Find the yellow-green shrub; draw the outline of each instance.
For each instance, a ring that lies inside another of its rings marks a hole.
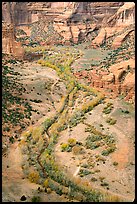
[[[40,178],[39,173],[36,171],[29,173],[28,178],[32,183],[38,183],[38,182]]]
[[[37,142],[41,136],[43,132],[43,129],[45,129],[41,126],[33,128],[32,133],[32,137],[35,142]]]
[[[64,151],[62,152],[66,151],[70,151],[71,149],[69,145],[70,144],[64,143],[62,144],[61,145],[61,151]]]
[[[76,139],[74,138],[69,138],[68,140],[68,144],[72,147],[76,145]]]
[[[49,181],[50,180],[46,179],[43,184],[43,185],[45,188],[49,187]]]

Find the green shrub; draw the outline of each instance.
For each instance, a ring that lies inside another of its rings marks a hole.
[[[109,118],[105,121],[111,125],[114,125],[115,124],[117,120],[112,118]]]
[[[118,162],[114,161],[116,162],[113,162],[113,165],[116,166],[118,165]]]
[[[79,173],[80,177],[81,177],[91,174],[91,172],[89,170],[85,169],[80,169]]]
[[[112,103],[106,103],[108,104],[104,107],[103,112],[103,113],[108,114],[112,111],[113,107],[114,108]]]
[[[38,196],[33,196],[31,200],[33,202],[41,202],[41,198]]]
[[[103,182],[99,185],[104,186],[108,186],[110,185],[106,182]]]
[[[104,150],[103,150],[101,154],[105,156],[107,156],[111,153],[115,151],[116,147],[108,147],[108,149]]]
[[[9,141],[13,144],[15,140],[13,136],[9,138]]]
[[[94,177],[92,177],[91,180],[93,182],[97,181],[98,180]]]

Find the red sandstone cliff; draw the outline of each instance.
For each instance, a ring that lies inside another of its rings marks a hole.
[[[97,35],[95,31],[97,31],[101,25],[104,18],[108,18],[114,14],[119,8],[119,7],[123,5],[123,2],[8,2],[4,3],[3,1],[2,7],[3,13],[2,11],[3,21],[10,23],[8,18],[7,9],[11,15],[12,19],[17,28],[21,28],[32,38],[36,40],[38,39],[43,40],[47,42],[50,41],[56,43],[62,42],[67,43],[71,42],[76,43],[83,40],[91,40]],[[51,40],[47,37],[50,32],[49,28],[49,20],[52,25],[50,29],[52,29],[53,38]]]
[[[112,41],[110,46],[111,46],[114,48],[120,47],[121,45],[131,32],[134,32],[135,28],[134,29],[135,21],[135,3],[133,2],[126,2],[125,4],[118,9],[116,13],[108,18],[108,20],[104,20],[104,22],[102,25],[98,35],[97,36],[92,42],[92,44],[95,48],[95,46],[100,46],[107,41],[111,39],[111,41]]]

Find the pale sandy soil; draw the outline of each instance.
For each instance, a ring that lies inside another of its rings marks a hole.
[[[23,174],[21,166],[22,157],[20,147],[18,146],[19,142],[18,141],[13,144],[9,144],[7,151],[3,154],[2,161],[2,202],[21,202],[20,199],[22,195],[26,195],[26,202],[31,202],[32,196],[40,196],[42,201],[49,202],[53,201],[54,202],[58,201],[61,202],[68,202],[69,200],[63,196],[60,196],[54,192],[48,194],[44,192],[40,192],[36,189],[38,189],[39,185],[30,182]],[[45,95],[45,91],[44,84],[50,81],[52,87],[57,81],[60,88],[59,92],[57,89],[56,93],[59,93],[54,96],[54,100],[57,105],[57,101],[61,96],[58,94],[65,92],[65,86],[60,82],[58,82],[59,79],[55,71],[49,68],[44,68],[36,63],[24,63],[24,65],[17,65],[16,70],[23,74],[20,79],[20,83],[26,84],[26,88],[29,93],[23,93],[24,97],[30,99],[39,99],[36,93],[38,92],[43,94],[40,97],[43,103],[32,103],[33,109],[38,109],[40,112],[40,114],[33,113],[32,119],[37,125],[41,123],[45,118],[50,117],[55,114],[56,110],[52,106],[51,101],[47,102],[45,98],[51,96],[50,92]],[[30,91],[34,85],[35,89],[34,91]],[[42,117],[44,113],[46,115],[43,117]],[[50,111],[47,110],[50,108]],[[33,79],[33,81],[30,80]],[[54,95],[54,89],[53,93]]]
[[[119,115],[115,116],[118,122],[114,125],[108,125],[105,121],[108,116],[102,113],[104,105],[100,104],[91,111],[91,115],[87,114],[87,119],[84,121],[89,124],[94,124],[99,130],[99,124],[102,124],[104,128],[103,133],[112,133],[115,135],[116,143],[117,148],[116,151],[105,157],[106,159],[105,163],[101,162],[102,161],[97,162],[94,168],[88,169],[92,171],[100,170],[101,171],[94,174],[90,174],[84,177],[84,179],[87,179],[91,185],[95,187],[100,189],[104,189],[115,194],[124,197],[129,201],[133,201],[135,196],[134,191],[135,193],[135,163],[134,140],[133,131],[134,133],[135,124],[134,117],[128,118]],[[80,123],[80,124],[73,128],[72,129],[70,137],[65,129],[63,132],[62,132],[55,149],[55,154],[57,160],[67,173],[73,176],[82,164],[88,163],[88,159],[92,157],[94,161],[94,156],[100,152],[99,148],[92,150],[88,149],[84,149],[86,153],[79,155],[75,155],[71,152],[61,152],[61,148],[60,143],[67,143],[68,137],[74,138],[79,141],[83,143],[88,135],[88,132],[85,132],[86,125]],[[104,177],[106,182],[109,183],[109,189],[107,190],[106,187],[102,187],[99,179],[100,177]],[[121,105],[119,100],[114,100],[115,107],[110,116],[114,115],[116,109]],[[98,180],[95,182],[90,181],[93,176]],[[113,165],[113,162],[118,162],[118,165],[116,166]],[[124,129],[121,129],[121,125],[125,127]],[[120,119],[121,123],[118,123]]]

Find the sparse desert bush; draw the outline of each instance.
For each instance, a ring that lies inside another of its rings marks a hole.
[[[68,141],[69,146],[73,147],[74,146],[76,145],[76,139],[74,138],[69,138]]]
[[[77,111],[76,111],[70,119],[69,123],[70,127],[74,127],[75,126],[79,123],[83,121],[85,119],[83,111],[79,110]]]
[[[68,145],[70,144],[64,143],[62,144],[61,145],[61,150],[62,152],[67,151],[67,152],[71,151],[72,148]]]
[[[114,161],[116,162],[113,162],[113,165],[116,166],[118,165],[118,162]]]
[[[39,173],[36,171],[32,172],[30,172],[28,176],[28,178],[30,181],[30,182],[34,183],[38,183],[38,182],[40,178]]]
[[[73,154],[77,155],[78,154],[84,154],[85,153],[84,149],[80,146],[78,145],[76,145],[72,147],[72,150]]]
[[[112,118],[109,118],[105,121],[111,125],[114,125],[115,124],[117,120]]]
[[[124,110],[122,109],[121,111],[122,113],[129,114],[129,111],[128,110]]]
[[[103,150],[101,154],[104,156],[107,156],[111,153],[115,151],[116,147],[114,146],[110,147],[109,147],[105,150]]]
[[[108,183],[103,181],[100,185],[103,186],[109,186],[109,184]]]
[[[9,139],[9,141],[13,144],[15,141],[14,137],[12,135]]]
[[[99,161],[103,161],[101,162],[106,161],[106,159],[100,155],[96,155],[96,157],[95,155],[97,163]]]
[[[91,174],[91,172],[89,170],[85,169],[80,169],[79,173],[80,177],[81,177]]]
[[[41,198],[38,196],[33,196],[31,200],[33,202],[41,202]]]
[[[103,138],[98,135],[94,135],[92,134],[90,135],[86,138],[86,145],[85,143],[86,148],[93,149],[98,148],[100,146],[100,142],[99,141]]]
[[[107,104],[104,108],[102,112],[106,114],[109,114],[112,110],[114,108],[112,103],[107,103]]]
[[[43,123],[44,131],[46,132],[48,128],[52,125],[55,119],[56,118],[47,118]]]
[[[44,187],[47,188],[49,187],[49,181],[50,180],[46,179],[43,184]]]
[[[92,177],[91,180],[93,182],[97,181],[98,180],[94,177]]]

